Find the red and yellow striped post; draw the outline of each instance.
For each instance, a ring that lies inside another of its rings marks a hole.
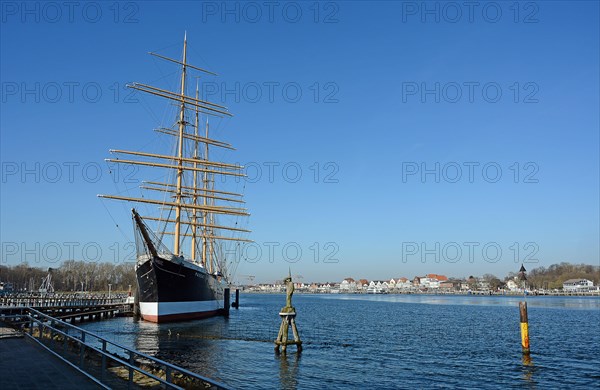
[[[529,335],[528,328],[528,324],[527,303],[525,302],[519,302],[520,314],[520,319],[521,339],[522,351],[524,355],[529,355],[530,353]]]

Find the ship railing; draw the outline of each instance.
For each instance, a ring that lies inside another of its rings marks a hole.
[[[96,334],[45,314],[37,310],[28,307],[22,308],[20,314],[3,315],[0,308],[0,321],[9,322],[20,327],[24,335],[35,342],[66,363],[81,372],[97,384],[106,389],[117,388],[129,388],[144,386],[158,386],[171,389],[183,389],[187,387],[196,387],[200,385],[205,388],[218,389],[228,389],[225,385],[214,380],[195,373],[162,360],[127,347]]]

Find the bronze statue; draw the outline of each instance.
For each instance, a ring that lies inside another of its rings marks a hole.
[[[286,300],[286,308],[293,308],[292,303],[292,296],[294,292],[294,284],[292,280],[291,276],[289,276],[283,280],[286,286],[286,295],[287,293]]]

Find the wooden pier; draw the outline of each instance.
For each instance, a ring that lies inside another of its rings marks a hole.
[[[126,297],[116,297],[112,298],[91,296],[85,297],[74,295],[59,295],[46,297],[34,296],[10,296],[0,297],[0,307],[5,314],[14,314],[19,312],[26,307],[36,310],[57,319],[73,322],[79,322],[106,319],[121,316],[128,316],[133,315],[133,302]]]

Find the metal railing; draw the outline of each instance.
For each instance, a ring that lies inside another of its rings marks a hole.
[[[137,351],[106,339],[94,333],[57,319],[31,308],[23,308],[21,314],[3,315],[0,308],[0,321],[12,320],[22,328],[25,335],[39,344],[68,364],[84,374],[104,388],[125,387],[130,388],[139,387],[142,381],[154,381],[153,385],[159,385],[164,388],[182,389],[188,387],[196,387],[200,384],[218,389],[228,388],[223,384],[154,357]],[[92,354],[101,357],[99,362],[92,362]]]

